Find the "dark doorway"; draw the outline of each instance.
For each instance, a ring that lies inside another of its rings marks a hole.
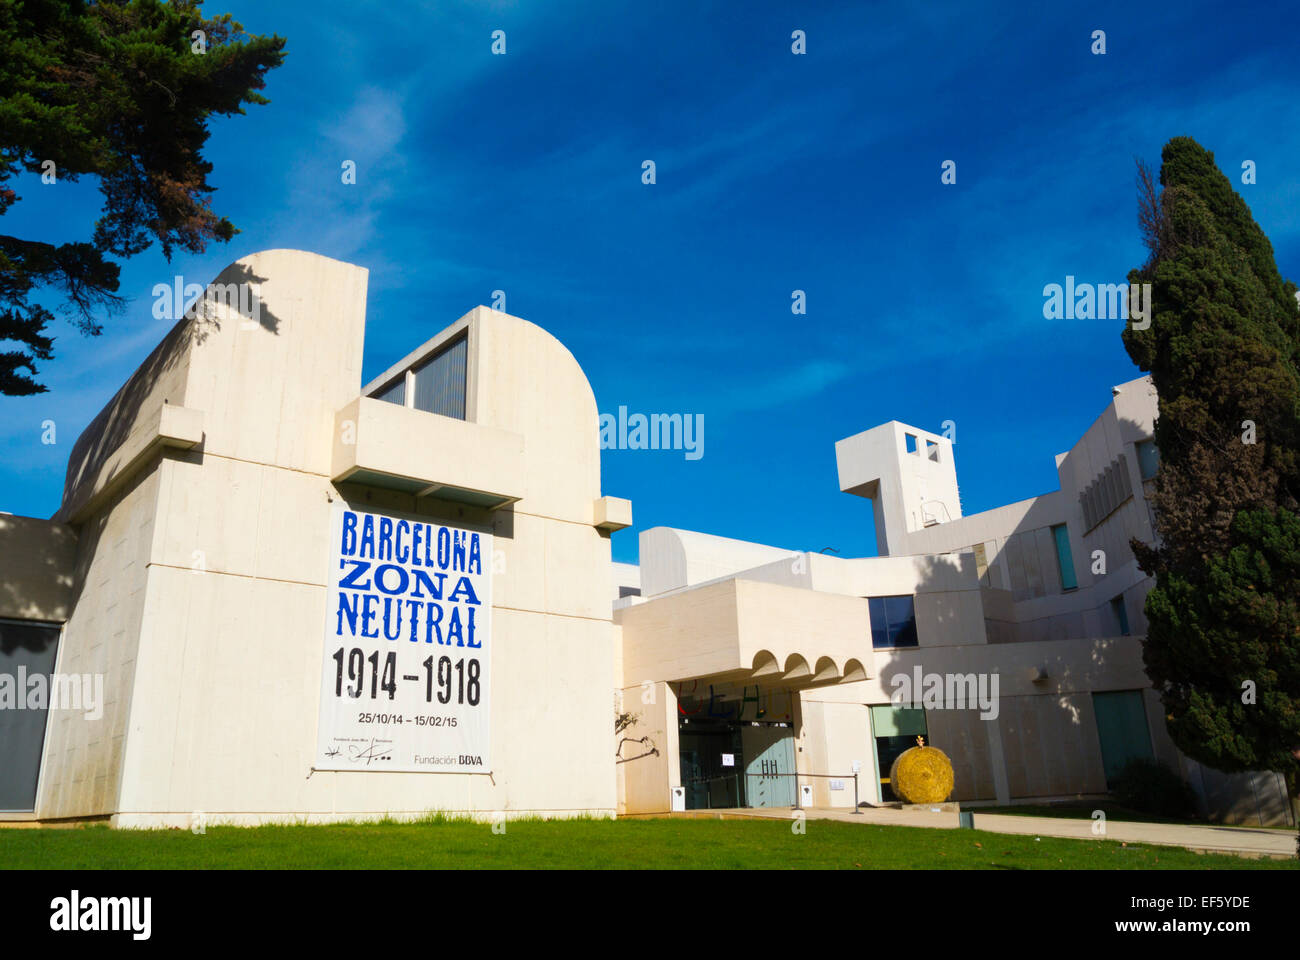
[[[880,795],[883,802],[900,800],[893,792],[890,782],[890,770],[895,759],[909,748],[916,746],[918,736],[924,737],[928,744],[928,731],[924,709],[890,705],[870,706],[870,718],[876,753],[877,769],[880,780]]]
[[[54,670],[60,628],[54,625],[24,621],[0,620],[0,789],[0,812],[34,812],[49,702],[49,680]],[[32,693],[27,680],[38,674],[45,674],[44,697]]]
[[[725,720],[682,718],[679,723],[679,746],[681,781],[686,791],[686,806],[687,810],[741,807],[745,805],[743,746],[739,727]]]

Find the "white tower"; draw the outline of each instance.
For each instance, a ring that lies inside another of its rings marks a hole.
[[[894,420],[836,442],[836,456],[841,491],[872,499],[879,555],[906,554],[906,535],[932,525],[949,522],[962,516],[951,440]]]

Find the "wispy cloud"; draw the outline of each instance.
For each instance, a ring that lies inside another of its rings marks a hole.
[[[768,378],[756,371],[740,380],[726,377],[727,391],[702,402],[716,416],[727,417],[794,405],[811,399],[858,371],[847,363],[830,359],[816,359],[802,363],[793,369],[778,371]]]

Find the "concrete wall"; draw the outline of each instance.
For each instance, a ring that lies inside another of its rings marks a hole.
[[[636,716],[636,722],[621,734],[627,741],[620,749],[617,770],[620,814],[643,814],[668,812],[671,808],[671,787],[680,785],[677,699],[671,684],[660,682],[624,688],[620,694],[623,709]],[[648,743],[638,743],[644,737]]]
[[[879,802],[874,746],[872,741],[867,706],[858,703],[832,702],[812,699],[811,693],[801,698],[802,742],[806,745],[800,772],[823,775],[807,779],[813,787],[813,805],[819,807],[835,807],[852,809],[854,800],[853,764],[858,763],[858,798],[860,802],[875,803]],[[831,777],[843,781],[843,790],[832,789]]]
[[[1003,747],[1011,797],[1018,799],[1048,798],[1079,794],[1105,793],[1106,787],[1095,717],[1089,692],[1076,692],[1053,697],[1037,696],[1013,696],[1004,698],[1002,710],[997,720]]]
[[[691,531],[662,527],[654,527],[639,533],[640,573],[642,596],[649,598],[720,579],[767,564],[796,556],[793,551]]]
[[[42,818],[109,816],[119,808],[125,743],[129,727],[139,646],[145,619],[146,589],[153,553],[160,464],[166,454],[158,442],[161,424],[169,406],[184,408],[192,348],[205,339],[208,321],[180,320],[82,433],[71,450],[61,506],[53,521],[70,524],[77,532],[76,555],[56,670],[65,674],[96,674],[104,677],[104,708],[100,719],[90,720],[80,713],[57,711],[49,722],[35,813]]]
[[[121,790],[123,758],[130,718],[141,633],[145,619],[148,573],[152,555],[159,481],[156,462],[136,475],[79,527],[71,612],[61,637],[56,672],[64,674],[92,674],[104,677],[104,708],[100,718],[92,721],[80,712],[56,711],[50,717],[36,809],[41,818],[109,816],[117,810]]]
[[[0,618],[61,622],[66,620],[70,612],[77,545],[76,533],[70,526],[42,519],[0,514]]]

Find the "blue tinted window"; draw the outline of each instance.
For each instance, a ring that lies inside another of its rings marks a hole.
[[[1065,525],[1059,525],[1051,528],[1055,541],[1062,590],[1071,590],[1077,588],[1077,580],[1073,563],[1067,528]]]
[[[894,596],[879,598],[868,598],[873,648],[880,648],[918,646],[914,609],[914,600],[912,596]]]
[[[393,403],[399,405],[405,405],[406,390],[406,376],[404,374],[387,387],[375,394],[375,398],[384,401]]]
[[[887,623],[883,598],[868,598],[873,648],[889,647]]]
[[[1121,596],[1111,600],[1111,606],[1115,616],[1121,636],[1131,636],[1127,613],[1123,597]]]
[[[1141,441],[1136,444],[1136,450],[1138,458],[1141,478],[1147,480],[1154,478],[1159,467],[1159,457],[1157,449],[1153,441]]]
[[[413,406],[417,409],[459,419],[465,419],[467,341],[463,336],[413,372],[414,388]]]

